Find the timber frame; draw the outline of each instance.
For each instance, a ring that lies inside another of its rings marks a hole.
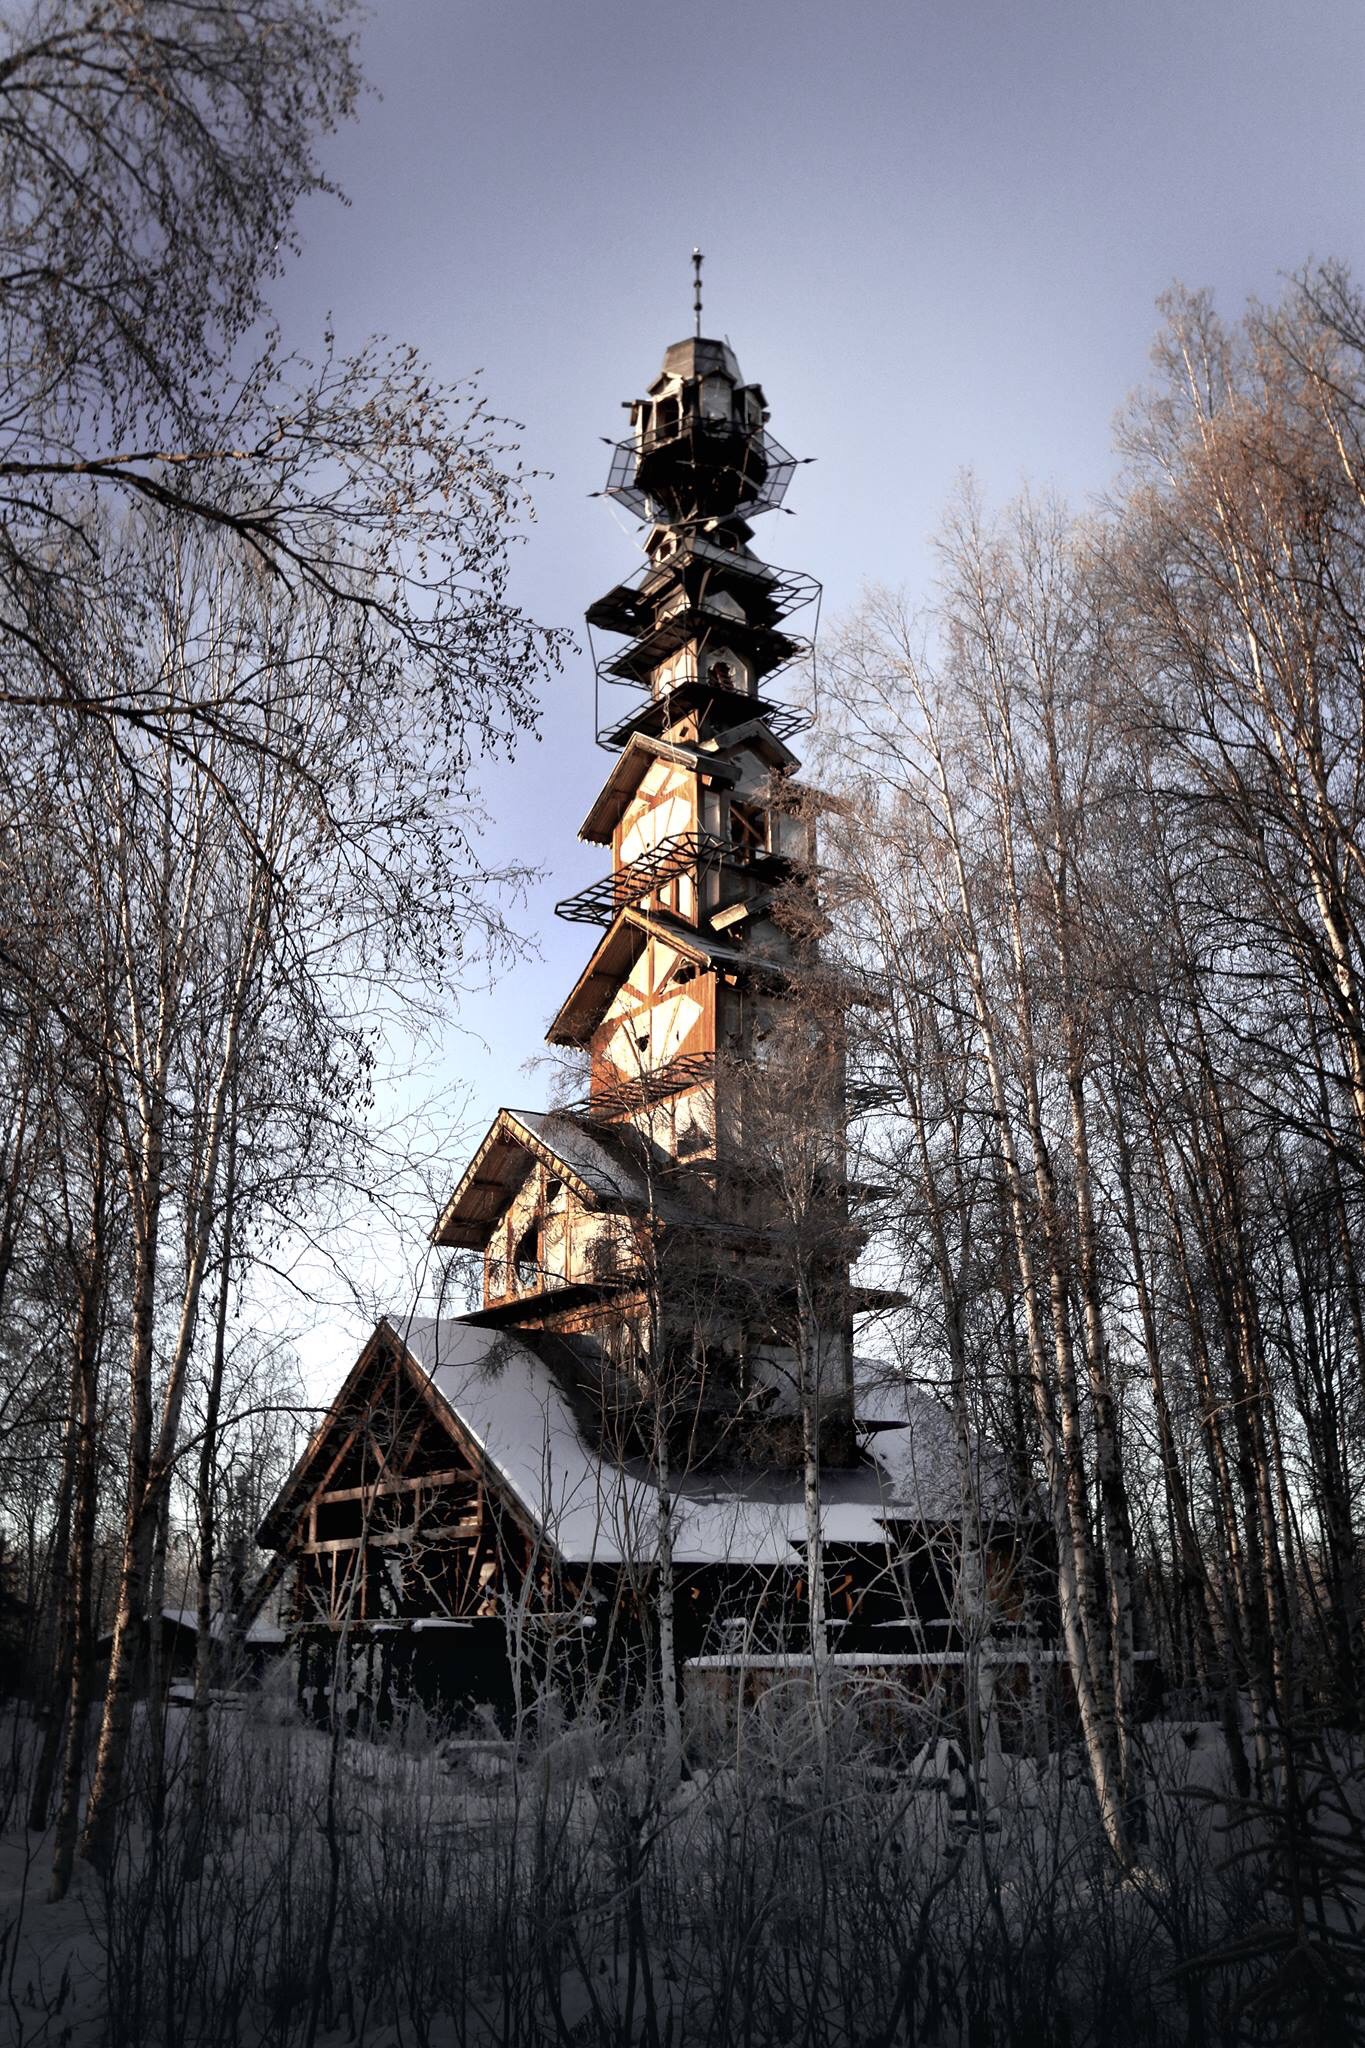
[[[904,1416],[858,1413],[854,1315],[895,1301],[854,1287],[849,1269],[861,1246],[848,1170],[844,1016],[860,992],[820,965],[815,793],[802,788],[788,740],[811,716],[772,699],[773,680],[810,647],[783,623],[819,597],[814,580],[762,562],[749,521],[779,502],[793,465],[768,435],[762,390],[743,382],[728,344],[695,336],[670,348],[619,449],[607,489],[646,524],[645,567],[591,608],[590,627],[630,643],[595,663],[599,686],[634,691],[637,708],[598,733],[616,757],[579,836],[611,851],[611,871],[558,906],[571,923],[605,926],[547,1036],[588,1056],[587,1100],[552,1112],[500,1109],[430,1233],[437,1245],[481,1254],[482,1306],[464,1318],[380,1322],[264,1523],[272,1585],[292,1572],[290,1627],[324,1656],[362,1641],[369,1666],[415,1683],[418,1641],[445,1643],[445,1697],[507,1702],[529,1636],[542,1656],[596,1671],[649,1657],[662,1466],[668,1465],[673,1642],[684,1658],[743,1642],[784,1651],[812,1637],[808,1547],[824,1558],[820,1625],[841,1644],[899,1656],[954,1655],[946,1594],[965,1549],[966,1514],[946,1412],[904,1387]],[[829,1141],[799,1220],[782,1211],[762,1084],[813,1034],[830,1052],[787,1113]],[[990,1578],[1006,1608],[1024,1520],[997,1489]],[[894,1431],[915,1431],[925,1455],[893,1456]],[[819,1469],[816,1510],[802,1480],[808,1456]]]

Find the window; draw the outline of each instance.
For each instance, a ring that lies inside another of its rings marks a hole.
[[[523,1291],[534,1288],[539,1283],[541,1263],[540,1223],[538,1217],[525,1231],[517,1244],[514,1261],[517,1285]]]
[[[767,839],[766,817],[762,806],[738,802],[732,799],[730,805],[730,840],[735,850],[742,853],[766,851]]]

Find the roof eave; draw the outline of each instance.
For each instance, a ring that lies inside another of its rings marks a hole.
[[[619,818],[651,762],[661,760],[698,772],[706,778],[730,784],[737,780],[737,772],[732,764],[717,756],[713,759],[705,750],[686,747],[651,735],[633,733],[611,770],[578,832],[578,837],[588,843],[609,844]]]
[[[594,1207],[605,1206],[600,1195],[554,1148],[523,1124],[514,1111],[502,1107],[448,1201],[429,1239],[436,1245],[480,1250],[487,1244],[499,1216],[486,1220],[476,1215],[459,1214],[466,1197],[479,1185],[479,1168],[499,1144],[513,1144],[533,1159],[548,1167],[586,1203]],[[510,1200],[524,1175],[514,1183],[506,1183],[506,1199]]]
[[[620,911],[598,944],[578,980],[547,1031],[547,1043],[582,1047],[601,1022],[613,994],[651,937],[705,968],[717,965],[718,945],[700,932],[629,905]],[[725,947],[725,967],[731,970],[751,964],[731,956],[736,949]],[[613,953],[630,934],[633,950],[623,953],[619,964],[613,964]],[[602,986],[593,994],[594,982]]]
[[[546,1040],[549,1044],[578,1047],[584,1045],[605,1012],[612,993],[643,950],[646,939],[627,908],[620,911],[597,944],[576,983],[547,1029]],[[592,996],[594,982],[607,983],[607,993],[599,1005]],[[615,957],[625,940],[634,948],[617,961]]]
[[[396,1346],[406,1359],[411,1356],[388,1317],[381,1317],[365,1342],[344,1382],[321,1421],[298,1456],[292,1469],[258,1526],[256,1540],[262,1548],[277,1550],[287,1545],[288,1533],[284,1523],[300,1487],[327,1438],[346,1399],[355,1385],[370,1367],[376,1354],[386,1343]]]

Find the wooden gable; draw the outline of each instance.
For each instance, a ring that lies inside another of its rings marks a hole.
[[[299,1625],[344,1626],[495,1617],[505,1575],[521,1576],[544,1543],[514,1498],[386,1321],[380,1323],[261,1527],[260,1541],[277,1550],[279,1567],[294,1569],[293,1621]]]
[[[501,1109],[449,1199],[431,1235],[434,1244],[480,1249],[486,1246],[536,1162],[571,1187],[580,1200],[590,1205],[600,1201],[602,1193],[535,1126],[549,1120],[535,1115],[529,1122],[512,1110]]]

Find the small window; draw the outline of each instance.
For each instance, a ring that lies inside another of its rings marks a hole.
[[[540,1228],[538,1219],[526,1229],[518,1242],[514,1260],[517,1285],[523,1291],[536,1287],[540,1281],[541,1259]]]
[[[730,805],[730,840],[735,850],[742,853],[751,853],[767,850],[767,829],[765,812],[761,806],[732,801]]]

